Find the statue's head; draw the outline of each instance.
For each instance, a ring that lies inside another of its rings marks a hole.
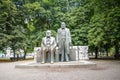
[[[66,28],[66,26],[65,22],[61,22],[61,27],[62,29]]]
[[[46,32],[46,37],[51,37],[51,32],[52,31],[48,30]]]

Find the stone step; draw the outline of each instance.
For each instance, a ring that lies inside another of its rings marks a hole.
[[[46,63],[44,64],[32,62],[21,64],[19,64],[15,65],[15,68],[27,68],[25,69],[36,68],[40,69],[47,68],[91,68],[96,67],[96,63],[94,63],[90,61],[71,61],[67,62],[55,62],[54,64]]]

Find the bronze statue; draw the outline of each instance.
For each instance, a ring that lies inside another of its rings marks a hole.
[[[51,36],[51,31],[49,30],[47,31],[46,32],[46,37],[42,38],[41,46],[42,50],[42,64],[45,63],[50,57],[50,63],[54,63],[54,50],[56,46],[55,38]]]
[[[69,56],[68,55],[70,50],[68,49],[70,49],[71,39],[70,31],[67,27],[66,29],[66,26],[64,22],[61,23],[61,28],[58,29],[57,34],[57,38],[56,38],[59,51],[59,54],[61,54],[61,61],[69,61]]]

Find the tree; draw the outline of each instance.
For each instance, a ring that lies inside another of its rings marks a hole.
[[[16,43],[20,41],[19,31],[18,28],[16,24],[15,18],[17,11],[17,10],[15,6],[11,1],[5,0],[3,1],[1,1],[0,6],[1,11],[0,14],[1,14],[0,17],[0,30],[1,30],[0,34],[1,38],[0,41],[1,45],[0,43],[0,49],[4,50],[2,49],[9,46],[10,48],[11,46],[14,52],[15,52],[16,45],[17,46],[19,45]]]
[[[107,19],[107,21],[108,27],[110,39],[111,39],[111,44],[112,42],[115,48],[115,57],[118,58],[119,57],[119,53],[120,43],[119,45],[120,39],[120,31],[119,33],[120,27],[120,8],[116,7],[112,9],[111,10],[108,14]]]
[[[90,22],[90,27],[88,33],[88,40],[89,46],[93,46],[92,47],[94,46],[95,50],[95,54],[96,54],[95,58],[97,58],[99,48],[103,45],[105,44],[105,38],[104,40],[105,31],[104,33],[105,29],[105,25],[104,27],[105,23],[104,24],[105,21],[104,14],[97,14],[93,16]]]

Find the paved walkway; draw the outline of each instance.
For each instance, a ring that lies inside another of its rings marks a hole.
[[[120,80],[120,59],[119,61],[111,60],[91,60],[97,64],[97,67],[95,68],[55,68],[39,69],[21,69],[15,68],[15,65],[18,64],[29,62],[31,61],[24,61],[14,62],[4,63],[0,63],[0,80]]]

